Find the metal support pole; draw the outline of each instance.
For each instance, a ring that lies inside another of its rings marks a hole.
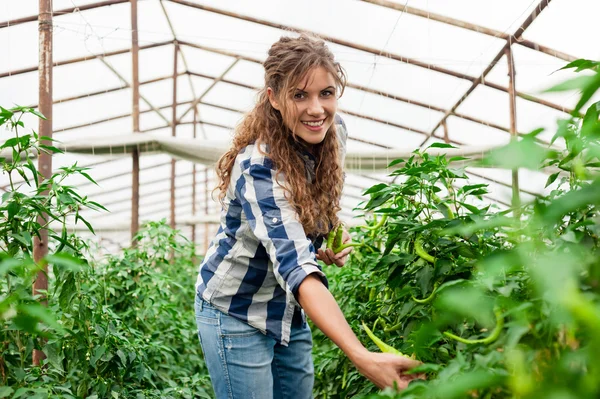
[[[133,110],[132,115],[134,133],[139,133],[139,122],[140,118],[139,101],[140,97],[139,88],[139,48],[138,37],[137,14],[137,0],[131,0],[131,17],[132,39],[132,82],[133,102],[132,106]],[[131,231],[132,247],[138,246],[135,237],[139,229],[139,152],[137,148],[132,151],[132,190],[131,213]]]
[[[208,185],[209,173],[208,168],[209,167],[205,166],[204,175],[205,173],[204,180],[204,200],[205,208],[204,206],[205,215],[208,216],[209,211],[209,207],[208,203],[209,199],[208,190]],[[208,223],[204,223],[204,251],[206,252],[208,248],[209,236],[209,227]]]
[[[449,134],[447,124],[446,120],[445,122],[444,120],[442,124],[443,128],[443,138],[445,143],[449,144],[450,142]]]
[[[39,68],[39,111],[48,119],[44,120],[40,119],[38,128],[40,136],[52,137],[52,116],[53,70],[52,9],[53,11],[52,0],[39,0]],[[32,292],[34,296],[40,294],[40,302],[47,307],[47,299],[44,292],[48,291],[48,267],[44,264],[43,269],[39,271],[33,284]],[[34,237],[33,257],[35,262],[39,263],[48,253],[48,233],[47,229],[40,229],[40,238]],[[41,174],[40,179],[44,180],[50,178],[52,174],[52,155],[41,152],[38,159],[38,169]],[[46,357],[42,351],[34,349],[32,356],[33,366],[39,366],[40,361]],[[46,222],[46,215],[39,215],[38,222],[43,226]],[[50,141],[43,144],[51,145]],[[47,196],[47,191],[42,194]]]
[[[197,173],[197,166],[195,162],[192,167],[192,216],[196,216],[196,196],[197,192],[196,188],[197,180],[196,171]],[[197,136],[197,107],[194,107],[193,120],[193,138],[195,139]],[[196,224],[192,225],[191,238],[192,243],[196,246]]]
[[[179,48],[177,42],[175,42],[174,50],[173,73],[173,87],[172,118],[171,123],[172,133],[172,137],[176,137],[177,121],[177,80],[178,58],[178,50]],[[175,229],[176,222],[175,211],[175,190],[176,168],[176,163],[174,157],[171,160],[171,173],[170,196],[170,225],[172,229]]]
[[[509,96],[510,127],[511,141],[518,140],[518,136],[516,124],[516,98],[515,75],[516,75],[512,50],[511,43],[509,42],[505,49],[505,54],[507,59],[509,82],[508,88]],[[519,177],[518,168],[512,171],[512,206],[516,215],[518,216],[518,209],[520,208],[519,185]]]

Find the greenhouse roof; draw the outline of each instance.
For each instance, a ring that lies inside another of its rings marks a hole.
[[[205,141],[206,148],[215,143],[227,144],[236,125],[253,104],[257,88],[263,83],[262,63],[271,44],[281,36],[303,30],[323,37],[348,73],[349,82],[339,107],[349,131],[348,152],[361,159],[359,166],[348,170],[341,217],[347,221],[360,213],[352,210],[364,199],[363,190],[378,181],[391,181],[385,170],[372,170],[368,162],[445,141],[462,148],[481,149],[508,143],[511,137],[511,108],[510,59],[514,67],[515,134],[525,134],[541,126],[547,129],[537,137],[540,143],[550,146],[557,119],[566,117],[578,99],[574,93],[543,92],[547,88],[572,76],[572,72],[558,69],[578,58],[600,59],[600,47],[592,45],[600,3],[596,0],[507,0],[500,2],[473,0],[329,0],[288,1],[266,0],[242,1],[140,0],[137,6],[139,52],[140,132],[159,139],[170,139],[175,129],[177,139]],[[132,161],[119,146],[94,144],[114,136],[129,137],[133,132],[132,102],[133,82],[131,1],[54,0],[53,5],[53,137],[68,145],[93,147],[84,154],[71,151],[53,158],[54,167],[69,164],[92,165],[92,175],[100,185],[74,181],[82,192],[111,209],[111,214],[89,214],[89,219],[104,229],[97,234],[110,243],[125,245],[129,240],[128,221],[131,217]],[[18,105],[38,106],[38,0],[0,0],[0,106]],[[208,198],[215,182],[210,163],[200,166],[178,153],[176,166],[176,219],[187,234],[192,223],[214,220],[218,204]],[[168,218],[170,211],[171,153],[159,144],[140,158],[140,220]],[[511,203],[511,170],[471,167],[466,170],[473,181],[489,183],[491,194],[484,199],[503,208]],[[521,170],[518,178],[523,201],[545,192],[546,172]],[[207,227],[195,237],[201,244],[214,227]],[[24,123],[37,129],[37,121],[30,118]],[[552,146],[565,145],[558,139]]]

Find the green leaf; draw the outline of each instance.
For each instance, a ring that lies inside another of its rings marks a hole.
[[[436,372],[442,369],[443,367],[442,365],[429,363],[424,363],[404,373],[405,374],[416,374],[423,373]]]
[[[100,345],[95,348],[93,356],[90,359],[90,364],[92,367],[96,367],[97,362],[102,356],[106,351],[106,347],[102,345]]]
[[[53,146],[40,144],[39,143],[38,147],[46,150],[50,153],[64,153],[64,151]]]
[[[595,76],[588,86],[583,89],[582,92],[581,97],[574,110],[573,109],[573,114],[578,114],[583,107],[600,88],[600,72],[595,75]]]
[[[470,158],[462,156],[455,156],[448,159],[448,162],[453,163],[451,162],[456,162],[465,160],[469,160]]]
[[[35,109],[30,108],[29,107],[28,112],[40,118],[41,119],[46,120],[47,118],[41,113],[35,110]]]
[[[544,92],[555,92],[577,90],[583,90],[593,84],[595,76],[579,76],[560,83],[548,89],[544,90]]]
[[[521,140],[515,140],[505,146],[492,150],[479,162],[483,165],[509,169],[514,170],[522,167],[534,170],[539,170],[543,161],[552,153],[536,144],[533,138],[525,138]]]
[[[21,397],[31,391],[27,388],[19,388],[14,394],[12,398],[12,399],[16,399]]]
[[[371,187],[364,192],[363,195],[367,195],[373,193],[378,192],[384,189],[390,187],[385,183],[381,183]]]
[[[58,196],[61,202],[61,203],[69,205],[70,204],[75,204],[75,202],[73,198],[68,194],[64,193],[60,193],[59,196]]]
[[[79,173],[91,182],[96,185],[98,185],[96,181],[88,174],[84,172],[82,172],[80,171]]]
[[[73,272],[69,272],[67,276],[62,283],[59,298],[59,304],[61,308],[65,312],[70,309],[70,303],[72,299],[77,292],[77,288]]]
[[[450,144],[446,143],[443,143],[437,142],[432,144],[427,148],[458,148]]]
[[[599,113],[600,101],[591,105],[588,109],[583,119],[581,130],[581,137],[596,137],[600,136],[600,128]]]
[[[11,395],[14,391],[12,387],[7,386],[4,386],[0,387],[0,398],[6,398]]]
[[[39,321],[44,323],[50,327],[60,332],[64,333],[65,331],[63,327],[57,322],[53,314],[45,307],[38,303],[29,303],[27,304],[21,304],[17,306],[17,309],[30,316],[33,317]]]
[[[504,378],[498,374],[490,371],[478,370],[455,375],[456,377],[434,387],[433,391],[429,397],[433,398],[454,399],[470,397],[469,392],[476,390],[488,388],[497,386],[501,384]]]
[[[5,259],[0,262],[0,276],[3,276],[12,271],[24,265],[25,263],[23,260],[10,257]]]
[[[9,236],[13,238],[21,243],[25,246],[27,247],[31,246],[31,236],[29,233],[25,232],[23,233],[27,236],[16,233],[11,233]]]
[[[7,140],[0,146],[0,149],[11,147],[16,147],[19,143],[19,142],[18,138],[14,137]]]
[[[72,255],[62,252],[54,254],[45,256],[46,261],[50,264],[58,265],[65,268],[66,270],[77,271],[81,270],[83,264],[81,260],[77,258]]]
[[[456,287],[448,288],[441,293],[439,295],[435,302],[435,306],[443,309],[449,312],[473,319],[485,326],[495,326],[495,318],[492,311],[493,301],[485,293],[482,288],[470,286],[460,286]],[[477,303],[477,307],[472,305]]]
[[[91,224],[85,219],[80,215],[78,215],[76,219],[76,224],[77,222],[77,220],[81,220],[87,227],[91,233],[95,235],[95,232]]]
[[[557,179],[560,174],[560,172],[556,172],[556,173],[551,174],[548,178],[546,182],[545,187],[547,187],[553,183]]]
[[[550,225],[555,223],[566,214],[589,204],[600,204],[600,180],[599,180],[578,190],[571,191],[555,200],[549,205],[546,207],[540,207],[537,213],[543,224]]]
[[[575,72],[579,72],[583,70],[598,70],[599,66],[600,66],[600,62],[593,61],[585,59],[580,59],[573,61],[558,70],[563,70],[572,68],[576,68]]]
[[[396,165],[402,163],[406,162],[405,161],[404,159],[396,159],[389,163],[388,168]]]

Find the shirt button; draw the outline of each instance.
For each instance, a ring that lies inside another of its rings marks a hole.
[[[274,223],[275,223],[279,220],[277,218],[273,218],[272,221]]]

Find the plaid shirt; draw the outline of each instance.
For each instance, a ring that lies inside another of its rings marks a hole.
[[[327,287],[327,279],[317,262],[315,248],[321,245],[323,238],[316,239],[314,243],[307,237],[294,209],[284,196],[284,190],[275,182],[276,171],[271,159],[261,153],[257,145],[247,145],[237,156],[231,175],[231,182],[224,199],[220,227],[201,264],[196,286],[199,295],[222,312],[246,322],[287,347],[289,342],[292,319],[299,314],[305,318],[295,297],[302,282],[309,274],[316,273]],[[343,165],[347,135],[345,125],[340,117],[336,116],[335,123],[340,146],[340,157]],[[265,153],[266,148],[263,144],[260,149]]]

